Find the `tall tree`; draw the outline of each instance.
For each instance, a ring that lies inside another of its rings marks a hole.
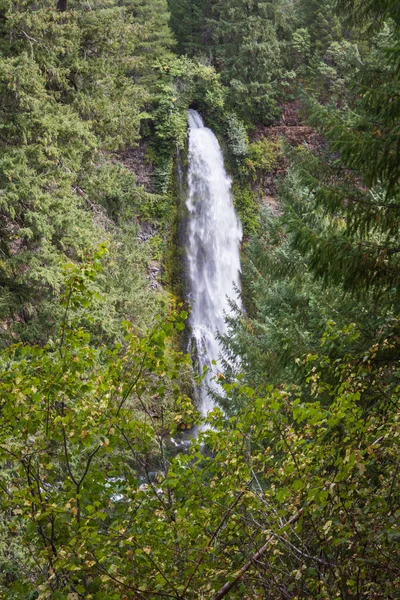
[[[212,0],[167,0],[171,13],[170,25],[178,41],[178,50],[181,54],[210,56],[212,52],[212,26],[210,22],[211,12]]]
[[[400,158],[399,154],[400,82],[400,36],[397,21],[397,4],[388,2],[385,6],[373,2],[362,24],[369,30],[369,48],[360,64],[357,79],[346,91],[347,104],[332,102],[324,105],[312,97],[308,102],[309,120],[325,137],[328,142],[315,153],[303,147],[288,152],[293,166],[280,190],[283,214],[278,220],[265,213],[261,217],[261,228],[246,251],[245,288],[250,301],[248,315],[230,319],[231,333],[224,339],[227,355],[242,356],[242,364],[250,380],[261,384],[263,380],[288,383],[301,380],[303,374],[296,364],[296,355],[312,354],[318,346],[326,321],[334,321],[342,328],[357,322],[359,334],[350,347],[332,345],[331,359],[336,360],[340,354],[366,351],[374,345],[390,339],[390,349],[385,356],[387,384],[392,384],[391,369],[399,357],[397,316],[400,306]]]
[[[85,250],[111,234],[109,221],[106,226],[98,204],[100,183],[114,181],[114,194],[124,196],[110,161],[107,166],[106,153],[137,143],[144,108],[149,107],[152,97],[151,84],[159,78],[159,72],[152,68],[152,62],[166,54],[172,39],[166,24],[168,17],[166,3],[158,3],[155,11],[151,2],[142,2],[139,15],[134,15],[129,7],[113,1],[96,2],[92,7],[86,2],[70,0],[67,11],[61,12],[52,0],[39,3],[28,0],[16,3],[6,0],[2,4],[0,77],[1,117],[0,157],[2,198],[0,202],[1,219],[0,240],[1,245],[0,284],[3,291],[0,312],[7,325],[2,332],[5,336],[20,323],[33,324],[23,331],[46,338],[48,327],[53,328],[60,315],[54,297],[60,290],[60,261],[81,259]],[[164,29],[154,33],[157,23],[164,23]],[[85,188],[97,191],[90,196],[85,193]],[[40,318],[40,327],[33,325]]]
[[[146,82],[154,81],[154,62],[158,60],[168,61],[171,57],[170,52],[176,43],[169,25],[170,15],[168,11],[168,5],[166,0],[124,0],[123,4],[126,17],[130,22],[134,24],[136,41],[134,50],[134,54],[138,63],[134,74],[135,78],[139,76],[139,80],[145,78]]]
[[[252,3],[245,0],[234,0],[228,3],[216,0],[211,5],[211,21],[213,45],[213,51],[217,68],[221,73],[222,81],[229,87],[231,102],[241,116],[267,122],[276,114],[276,102],[279,79],[283,76],[280,50],[275,29],[273,4],[268,0],[256,0]]]
[[[298,0],[295,5],[298,26],[302,28],[306,28],[310,33],[312,48],[319,56],[322,56],[332,42],[343,38],[342,24],[334,9],[334,2],[331,0]]]

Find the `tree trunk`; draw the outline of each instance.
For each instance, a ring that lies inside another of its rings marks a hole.
[[[58,0],[57,5],[57,9],[62,12],[66,11],[67,7],[67,0]]]

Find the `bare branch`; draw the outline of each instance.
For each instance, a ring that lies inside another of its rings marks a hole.
[[[265,553],[269,546],[271,542],[275,537],[275,534],[272,534],[267,540],[266,542],[251,558],[234,576],[233,580],[226,582],[218,592],[213,596],[212,600],[220,600],[227,595],[227,594],[249,569],[253,565],[254,561],[256,561]],[[294,524],[302,515],[305,509],[301,509],[296,515],[292,516],[289,520],[285,525],[285,527],[289,525]]]
[[[183,598],[191,582],[202,562],[205,556],[213,541],[218,534],[227,518],[235,507],[243,497],[247,490],[247,486],[238,496],[228,509],[226,511],[222,517],[217,527],[211,536],[206,546],[201,553],[197,561],[194,569],[190,575],[185,585],[184,589],[182,593]],[[252,483],[250,482],[248,485]]]

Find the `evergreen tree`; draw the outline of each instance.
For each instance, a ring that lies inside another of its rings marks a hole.
[[[357,325],[357,337],[337,338],[336,343],[326,350],[332,361],[341,360],[343,356],[360,353],[377,343],[396,338],[397,332],[396,309],[392,292],[377,300],[373,292],[365,292],[357,298],[347,294],[337,285],[326,285],[315,279],[305,256],[295,248],[293,236],[289,229],[285,215],[278,218],[265,211],[261,216],[260,228],[246,249],[243,270],[244,301],[247,309],[245,315],[238,309],[228,318],[229,332],[222,339],[226,361],[226,376],[231,377],[237,373],[228,366],[234,364],[245,376],[245,380],[249,385],[262,387],[266,383],[290,385],[303,383],[306,376],[303,367],[302,357],[316,354],[328,322],[335,323],[337,328],[344,329],[350,324]],[[283,193],[292,195],[295,188],[304,202],[304,211],[309,210],[294,170],[289,175]],[[238,410],[238,405],[230,398],[219,400],[228,413]],[[388,352],[386,356],[388,366],[397,358],[398,351],[394,345],[392,355]],[[388,369],[386,383],[396,385],[396,379],[392,378]],[[322,393],[319,400],[324,400]]]
[[[133,52],[138,63],[135,70],[135,76],[137,84],[144,78],[146,82],[156,79],[156,73],[154,70],[154,62],[159,60],[164,61],[168,61],[171,57],[171,49],[176,44],[169,26],[170,16],[166,0],[124,0],[123,4],[127,18],[135,25],[135,46]]]
[[[261,384],[263,380],[288,383],[300,381],[303,375],[296,365],[295,358],[315,352],[327,321],[336,322],[341,329],[356,322],[359,333],[354,347],[332,347],[331,359],[336,360],[340,354],[361,352],[385,340],[390,340],[392,350],[386,354],[387,384],[392,383],[391,367],[398,358],[398,322],[400,279],[400,220],[399,128],[400,106],[397,100],[400,90],[397,49],[399,40],[397,25],[390,20],[369,38],[370,49],[359,72],[359,79],[346,95],[350,105],[321,104],[314,99],[308,100],[309,119],[324,135],[329,143],[315,154],[303,147],[289,152],[292,164],[289,174],[280,189],[283,215],[278,219],[262,215],[260,230],[247,250],[244,274],[248,311],[247,316],[230,319],[231,332],[224,340],[227,356],[241,356],[250,381]],[[381,19],[389,14],[382,8]]]
[[[342,26],[339,18],[334,9],[334,2],[331,0],[299,0],[295,4],[298,26],[307,29],[310,34],[312,49],[318,56],[323,56],[331,43],[342,39],[343,35]]]
[[[366,289],[372,286],[388,292],[398,288],[400,274],[399,251],[399,227],[400,161],[398,152],[399,138],[398,123],[400,108],[398,100],[400,86],[399,71],[391,52],[399,41],[393,28],[378,45],[361,75],[350,109],[338,109],[332,106],[323,106],[313,101],[309,104],[310,121],[325,134],[331,145],[331,154],[325,158],[313,158],[306,154],[300,159],[298,171],[308,191],[309,212],[300,217],[295,202],[290,209],[293,218],[292,230],[296,232],[296,246],[310,256],[310,264],[316,275],[326,280],[343,283],[345,289]],[[394,45],[388,46],[390,40]]]
[[[216,0],[211,4],[211,21],[213,44],[213,52],[217,68],[221,73],[222,81],[229,87],[231,103],[240,115],[248,119],[259,120],[267,122],[276,114],[277,109],[276,102],[279,82],[283,76],[280,50],[275,29],[273,4],[267,0],[256,0],[252,3],[245,0],[234,0],[228,3]]]
[[[60,291],[60,264],[66,261],[81,260],[87,250],[106,238],[117,240],[121,234],[101,207],[99,188],[113,181],[115,197],[126,202],[127,193],[120,184],[127,175],[123,170],[119,181],[108,153],[138,141],[143,111],[153,97],[151,87],[160,75],[150,64],[167,52],[172,39],[166,24],[168,17],[165,3],[143,2],[134,16],[128,6],[106,0],[91,7],[89,3],[70,0],[64,10],[58,10],[55,2],[49,0],[40,4],[27,0],[16,3],[3,0],[1,7],[0,95],[2,104],[0,149],[1,221],[1,245],[0,284],[2,288],[1,315],[4,324],[2,336],[9,339],[21,323],[23,335],[43,339],[56,327],[60,312],[55,299]],[[145,196],[135,189],[135,179],[129,178],[131,214],[124,213],[127,219],[135,219],[140,195],[142,203]],[[122,298],[113,301],[114,308]],[[138,289],[132,280],[132,289]]]
[[[168,5],[171,12],[170,24],[178,43],[177,51],[181,54],[193,55],[197,52],[206,51],[206,48],[203,46],[202,33],[206,26],[205,20],[207,13],[207,7],[209,4],[209,0],[169,0]]]
[[[92,343],[87,331],[77,326],[76,309],[91,311],[90,285],[99,271],[99,254],[92,262],[69,268],[62,303],[66,313],[57,340],[42,347],[18,345],[0,352],[0,391],[2,418],[0,425],[1,496],[0,596],[8,599],[47,598],[62,600],[91,596],[99,600],[135,598],[214,599],[305,597],[321,600],[336,598],[389,598],[399,594],[399,533],[399,387],[388,384],[386,354],[392,352],[389,339],[362,351],[331,360],[329,348],[357,335],[357,328],[326,328],[317,351],[303,362],[307,375],[305,385],[255,388],[238,382],[224,385],[225,392],[240,397],[242,409],[232,419],[215,410],[208,420],[210,427],[194,438],[186,453],[171,454],[165,430],[171,424],[170,409],[173,400],[179,408],[176,420],[197,418],[191,404],[175,383],[187,360],[171,344],[176,331],[183,328],[187,314],[172,313],[143,338],[136,337],[127,323],[126,345],[109,348]]]
[[[212,23],[210,22],[211,14],[212,0],[169,0],[168,3],[171,13],[171,27],[178,41],[178,49],[179,53],[191,56],[212,56]]]

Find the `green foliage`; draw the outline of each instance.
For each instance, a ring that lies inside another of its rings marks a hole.
[[[160,74],[155,97],[156,104],[153,117],[154,121],[156,156],[156,188],[158,192],[164,194],[171,189],[171,181],[173,162],[177,151],[185,147],[187,136],[187,110],[189,105],[195,102],[205,111],[211,115],[220,113],[224,106],[225,96],[219,78],[214,69],[197,61],[182,57],[174,57],[166,64],[162,62],[157,63],[156,67]]]
[[[325,44],[323,61],[317,64],[315,52],[313,66],[315,78],[333,100],[328,105],[313,97],[308,99],[308,121],[326,137],[329,147],[317,155],[302,149],[291,153],[294,178],[284,191],[287,231],[292,236],[292,244],[305,259],[311,272],[327,285],[337,285],[360,296],[369,290],[385,291],[388,307],[392,306],[399,284],[398,235],[399,158],[396,151],[399,141],[398,123],[399,107],[397,100],[399,90],[398,49],[399,32],[397,25],[393,22],[384,24],[379,32],[372,31],[368,44],[364,42],[363,62],[360,58],[359,45],[343,39]],[[317,5],[307,0],[303,5],[310,9],[308,19]],[[382,19],[390,7],[390,2],[387,7],[382,6]],[[382,297],[379,304],[385,304]]]
[[[2,105],[0,148],[0,266],[2,349],[0,353],[0,538],[0,597],[10,599],[98,600],[169,597],[178,600],[265,598],[361,599],[397,597],[400,593],[399,550],[399,254],[399,9],[395,0],[340,1],[349,26],[334,11],[331,0],[286,2],[197,0],[169,3],[180,49],[190,56],[174,57],[165,0],[79,2],[2,1],[0,9],[0,93]],[[220,405],[183,453],[170,438],[184,426],[200,425],[200,418],[185,391],[192,392],[190,361],[176,349],[188,315],[157,287],[148,268],[163,256],[167,264],[166,279],[177,289],[178,228],[173,173],[175,151],[185,149],[187,135],[186,112],[190,104],[199,108],[226,138],[233,169],[242,183],[232,189],[248,240],[243,263],[245,313],[233,305],[228,335],[222,338],[225,364]],[[266,208],[258,212],[256,183],[277,166],[281,144],[264,137],[249,145],[245,123],[268,122],[278,113],[277,101],[293,75],[287,69],[296,69],[298,83],[315,95],[308,101],[309,121],[327,140],[314,153],[303,146],[286,152],[291,165],[281,189],[279,217]],[[113,152],[137,142],[146,135],[158,194],[145,191]]]
[[[398,3],[394,0],[385,0],[382,2],[379,0],[366,0],[362,3],[355,0],[338,0],[338,6],[350,21],[357,19],[362,21],[363,23],[373,21],[374,27],[381,26],[383,21],[392,19],[398,26],[400,22],[400,11]]]
[[[257,196],[250,186],[245,187],[243,184],[234,183],[232,187],[232,192],[233,194],[235,207],[239,215],[242,224],[244,236],[249,236],[257,231],[259,219],[259,207],[257,201]]]
[[[303,60],[307,59],[311,53],[311,38],[310,34],[306,28],[300,28],[294,31],[292,39],[292,47],[299,55]]]
[[[273,4],[265,0],[258,0],[250,5],[242,0],[236,0],[228,4],[216,1],[211,4],[212,40],[213,38],[215,60],[223,81],[230,89],[230,102],[234,109],[243,119],[268,121],[277,114],[276,100],[278,88],[275,82],[283,76],[282,63],[273,18]]]
[[[268,122],[279,113],[277,99],[286,77],[277,36],[277,23],[284,37],[287,33],[286,15],[283,7],[284,3],[273,3],[267,0],[260,0],[250,3],[240,0],[234,0],[228,3],[215,0],[188,0],[184,2],[170,0],[169,4],[172,15],[171,24],[178,38],[180,51],[210,61],[221,75],[221,81],[225,85],[229,108],[247,122]]]
[[[256,597],[333,598],[385,598],[399,591],[399,571],[394,565],[398,560],[396,545],[400,516],[396,505],[399,493],[398,460],[391,458],[398,452],[399,278],[398,250],[399,246],[398,200],[399,196],[398,147],[398,25],[381,21],[397,9],[394,3],[345,3],[377,17],[368,41],[341,39],[337,18],[326,3],[307,1],[298,4],[311,10],[294,39],[298,71],[320,100],[309,99],[309,120],[328,140],[315,151],[302,147],[287,153],[292,165],[280,190],[281,214],[278,218],[267,211],[260,217],[260,226],[247,249],[243,283],[247,312],[236,311],[229,319],[229,333],[222,338],[226,362],[225,395],[219,401],[234,425],[247,444],[253,433],[259,443],[260,478],[253,461],[251,475],[259,482],[260,500],[271,511],[267,526],[258,516],[258,532],[268,531],[254,547],[265,549],[256,578],[243,582],[246,592],[257,580],[261,589],[250,588]],[[290,505],[284,523],[301,512],[297,525],[285,527],[283,535],[273,529]],[[246,430],[240,420],[247,410],[252,429]],[[235,366],[243,371],[239,384],[235,377]],[[246,535],[254,542],[254,530],[250,527]],[[390,556],[389,564],[382,560],[382,555]],[[256,429],[265,418],[265,429]],[[357,23],[359,30],[371,23]],[[233,593],[241,594],[238,584]]]
[[[147,0],[125,0],[121,3],[127,16],[135,25],[135,33],[137,37],[133,55],[135,58],[135,76],[140,80],[145,81],[147,86],[151,89],[155,79],[154,60],[160,60],[167,61],[171,59],[171,48],[175,47],[176,43],[169,26],[169,14],[166,0],[153,0],[150,2]]]
[[[295,248],[294,235],[288,230],[287,221],[292,219],[290,211],[277,218],[267,208],[259,216],[257,229],[246,249],[243,267],[243,284],[247,313],[243,316],[239,310],[228,319],[229,332],[223,339],[227,354],[233,358],[240,356],[241,366],[247,381],[261,386],[266,380],[277,385],[302,382],[305,375],[296,358],[311,353],[316,353],[328,320],[334,320],[339,328],[344,328],[350,322],[357,322],[361,335],[349,345],[332,347],[332,359],[354,352],[361,352],[379,340],[390,339],[397,335],[392,320],[397,313],[392,293],[377,300],[371,291],[357,298],[346,295],[338,285],[324,285],[314,278],[312,269],[305,256]],[[300,194],[295,173],[290,173],[284,187],[292,194],[297,189],[299,207],[304,204],[304,211],[308,210],[304,193]],[[222,403],[227,411],[231,410],[232,402],[230,398]]]
[[[366,595],[371,588],[383,596],[399,586],[396,576],[392,577],[382,562],[382,543],[392,566],[398,560],[394,533],[399,516],[394,503],[399,491],[395,464],[390,457],[397,452],[398,436],[398,390],[396,383],[388,384],[386,378],[392,367],[386,360],[393,351],[387,341],[373,347],[359,356],[351,354],[333,362],[329,356],[331,342],[354,337],[354,328],[339,330],[332,325],[320,345],[318,353],[307,357],[305,364],[308,374],[305,386],[292,389],[284,387],[274,392],[271,387],[255,389],[238,384],[225,386],[228,393],[235,389],[242,397],[242,412],[228,422],[235,429],[231,444],[237,449],[238,440],[245,439],[246,445],[241,456],[228,454],[221,461],[221,469],[229,470],[228,461],[233,460],[237,475],[247,466],[247,481],[253,481],[251,499],[260,503],[259,508],[243,506],[237,530],[243,534],[237,544],[243,550],[243,538],[248,537],[256,550],[269,540],[265,558],[269,567],[259,572],[259,584],[273,598],[280,598],[281,586],[285,586],[297,597],[308,594],[315,598],[331,598],[359,587],[357,593]],[[284,527],[284,535],[274,529],[303,511],[297,525]],[[229,434],[225,428],[224,438],[215,436],[215,445],[223,454]],[[255,528],[245,519],[248,512],[259,514]],[[310,403],[302,397],[308,385],[314,398]],[[381,391],[375,375],[379,372],[385,387]],[[321,395],[329,398],[328,406],[322,407],[320,400]],[[238,565],[225,570],[231,573],[238,569]]]
[[[225,120],[226,124],[224,133],[226,134],[230,151],[237,161],[242,161],[244,157],[246,157],[249,151],[249,142],[247,132],[244,124],[235,113],[227,113]]]
[[[281,153],[281,145],[280,140],[272,140],[263,137],[249,145],[248,153],[248,157],[245,162],[246,167],[253,179],[255,179],[259,171],[267,173],[271,172],[277,167]]]
[[[288,43],[292,57],[291,68],[294,69],[297,77],[294,83],[319,98],[325,103],[331,101],[343,105],[351,99],[352,95],[351,87],[368,55],[370,48],[370,43],[366,41],[360,22],[351,27],[344,21],[343,16],[335,11],[335,4],[329,0],[318,2],[314,0],[299,0],[296,4],[296,17],[294,21],[291,39]]]
[[[399,232],[397,202],[398,204],[400,164],[396,150],[399,141],[398,122],[399,107],[395,99],[399,86],[399,73],[395,65],[388,60],[389,50],[384,41],[374,52],[373,60],[365,65],[360,74],[357,86],[357,95],[353,96],[351,106],[339,109],[333,106],[324,106],[311,99],[309,104],[310,122],[323,131],[330,143],[330,150],[339,154],[319,158],[300,152],[297,173],[306,192],[309,209],[304,212],[304,202],[301,206],[293,196],[292,209],[292,231],[296,230],[296,245],[304,253],[308,253],[314,272],[325,280],[343,282],[346,289],[377,287],[390,291],[398,286],[399,268],[398,260]],[[397,34],[392,29],[391,38],[394,43]]]
[[[335,340],[358,335],[354,328],[339,330],[331,323],[317,353],[306,357],[307,380],[303,388],[273,390],[271,386],[256,389],[238,382],[225,385],[226,393],[241,396],[243,409],[229,420],[217,409],[209,419],[211,427],[194,440],[188,454],[180,454],[171,462],[157,454],[157,426],[154,420],[154,405],[146,411],[149,391],[161,402],[183,358],[166,353],[168,335],[182,323],[179,317],[174,318],[140,341],[127,331],[126,350],[107,351],[88,346],[85,332],[66,329],[60,348],[13,348],[3,353],[1,453],[8,467],[2,473],[2,483],[9,491],[1,499],[9,515],[9,536],[18,526],[21,541],[34,552],[35,562],[20,570],[18,581],[10,575],[2,580],[2,592],[9,596],[38,591],[41,597],[67,598],[73,594],[121,599],[132,591],[148,597],[199,598],[214,595],[231,581],[229,597],[240,600],[249,589],[259,597],[268,589],[269,598],[280,599],[283,586],[295,594],[326,600],[341,594],[393,593],[399,587],[393,576],[398,567],[397,500],[400,492],[397,475],[399,446],[398,389],[386,385],[382,359],[393,351],[387,342],[375,346],[361,356],[346,356],[332,363],[326,350]],[[139,474],[147,465],[151,455],[160,457],[158,480],[140,485]],[[184,398],[176,399],[183,412],[176,418],[190,418],[190,410]],[[72,281],[73,299],[80,304],[86,297]],[[331,399],[325,407],[318,399],[322,392]],[[145,407],[141,413],[131,409],[139,400]],[[205,441],[211,453],[201,451]],[[250,560],[258,550],[258,561]]]
[[[300,45],[305,51],[305,56],[309,56],[311,51],[312,55],[323,56],[330,44],[343,38],[342,25],[339,17],[334,10],[334,2],[331,0],[299,0],[296,6],[297,18],[297,22],[300,27],[300,31],[294,36],[297,50],[299,42],[299,34],[303,40]]]
[[[178,48],[179,54],[185,54],[191,56],[201,53],[204,49],[204,45],[209,41],[209,27],[206,20],[210,13],[210,4],[209,0],[167,0],[171,13],[170,25],[178,42]]]
[[[303,381],[304,373],[295,362],[296,356],[316,352],[326,322],[333,319],[342,329],[350,322],[356,322],[361,333],[359,339],[349,348],[332,348],[333,355],[361,351],[384,339],[394,340],[397,334],[391,323],[398,313],[399,267],[398,261],[399,229],[397,204],[399,192],[398,161],[394,148],[398,142],[398,108],[394,100],[398,83],[398,73],[388,57],[388,41],[394,42],[396,34],[393,27],[384,26],[377,38],[377,44],[359,71],[356,94],[344,85],[350,106],[323,105],[314,99],[309,101],[310,120],[326,137],[331,144],[315,154],[303,147],[288,152],[292,165],[280,192],[283,215],[278,220],[267,213],[260,218],[260,227],[247,251],[244,269],[244,286],[249,313],[247,319],[237,315],[230,320],[231,331],[224,340],[227,354],[234,358],[240,355],[248,381],[261,383],[265,378],[274,383]],[[335,46],[335,62],[346,61],[355,48],[344,42]]]
[[[2,511],[7,516],[1,524],[6,539],[11,541],[8,551],[7,568],[0,576],[1,597],[16,598],[69,598],[81,595],[99,598],[123,598],[125,591],[136,584],[131,565],[149,562],[146,542],[137,542],[142,535],[132,519],[137,512],[136,502],[142,495],[144,506],[153,504],[153,498],[140,488],[140,477],[148,477],[151,460],[153,468],[168,469],[160,432],[170,423],[172,406],[175,401],[182,409],[187,403],[180,393],[175,380],[188,362],[183,355],[172,350],[171,339],[182,327],[187,314],[174,312],[145,336],[138,339],[131,324],[126,323],[124,343],[113,348],[93,344],[87,331],[78,325],[82,322],[82,311],[86,311],[88,322],[93,318],[92,306],[97,294],[91,289],[101,268],[103,248],[88,262],[80,266],[68,265],[61,304],[64,314],[59,335],[43,347],[16,345],[1,352],[1,399],[0,458],[3,466],[0,484],[4,493],[1,497]],[[11,542],[17,531],[20,551]],[[158,585],[149,579],[146,585],[157,589]]]
[[[0,208],[3,222],[1,233],[0,285],[2,292],[0,306],[1,336],[3,344],[20,339],[44,342],[57,330],[61,313],[58,303],[61,286],[60,265],[67,260],[79,261],[99,243],[107,239],[110,243],[110,257],[103,280],[103,290],[110,294],[110,306],[99,311],[97,335],[118,335],[117,321],[128,315],[139,324],[148,323],[160,307],[157,294],[146,292],[146,269],[150,258],[148,249],[136,242],[137,231],[136,222],[143,208],[143,215],[165,220],[165,198],[160,198],[160,208],[154,209],[156,200],[136,185],[134,176],[112,158],[110,152],[138,142],[140,126],[160,76],[153,63],[168,56],[172,40],[167,24],[168,15],[165,2],[119,3],[112,0],[98,3],[92,8],[88,3],[70,0],[65,11],[58,11],[55,0],[38,4],[27,0],[16,4],[5,0],[2,5],[1,31],[0,92],[2,105],[1,126],[3,134],[0,140],[1,193]],[[129,260],[131,264],[123,279],[118,272]]]

